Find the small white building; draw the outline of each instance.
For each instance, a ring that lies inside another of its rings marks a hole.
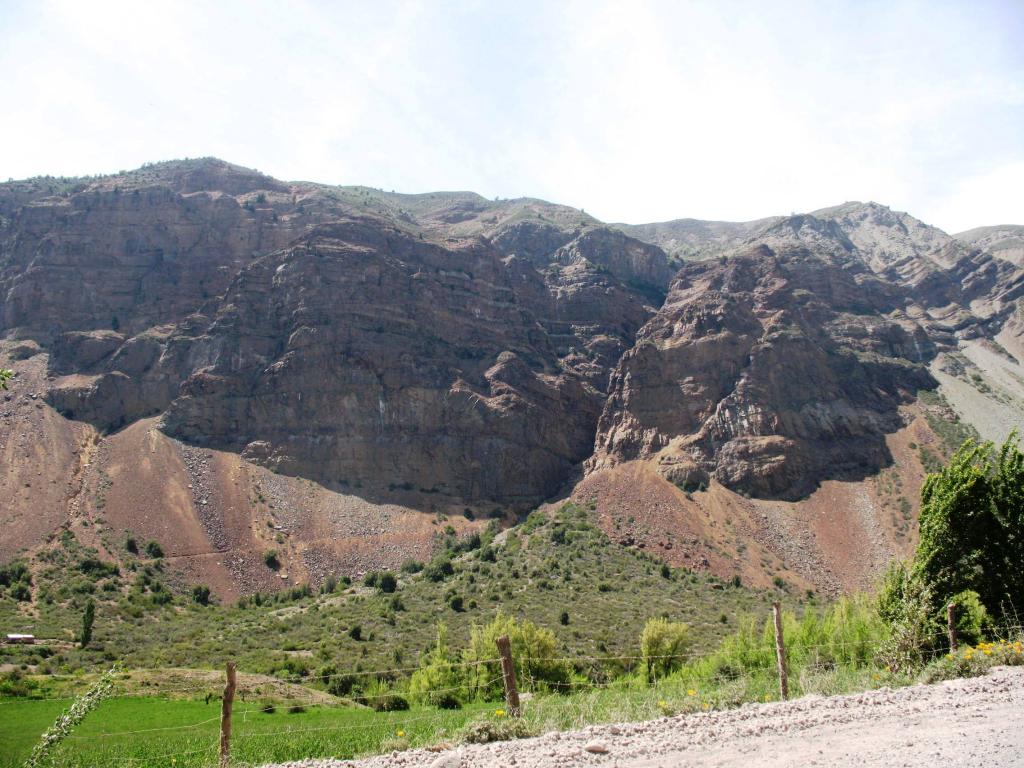
[[[28,634],[10,633],[6,635],[6,642],[9,644],[34,644],[36,640],[34,635]]]

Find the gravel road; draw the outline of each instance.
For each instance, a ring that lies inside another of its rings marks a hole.
[[[280,768],[479,768],[579,766],[614,766],[621,768],[815,766],[978,768],[1024,766],[1024,668],[1002,667],[983,677],[836,697],[809,696],[791,702],[745,706],[741,709],[667,718],[641,723],[595,726],[583,730],[495,744],[467,746],[440,753],[417,749],[358,761],[310,760],[284,764]]]

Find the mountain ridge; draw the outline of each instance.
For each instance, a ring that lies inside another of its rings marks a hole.
[[[149,490],[180,498],[176,510],[136,516],[155,531],[170,514],[189,519],[191,545],[205,537],[215,563],[190,563],[228,593],[268,583],[257,553],[276,539],[279,513],[293,518],[282,556],[291,571],[311,580],[429,548],[430,532],[414,521],[415,513],[464,518],[470,529],[487,515],[510,519],[555,496],[603,490],[619,509],[588,496],[607,531],[629,546],[651,547],[675,563],[767,580],[768,572],[740,564],[743,547],[756,545],[809,582],[842,588],[873,573],[912,540],[903,512],[889,520],[891,501],[867,500],[860,533],[874,542],[871,562],[833,568],[835,530],[823,529],[794,551],[759,519],[793,527],[801,509],[844,482],[851,493],[891,471],[915,484],[925,459],[907,445],[942,444],[917,393],[945,386],[971,414],[973,392],[1017,412],[1022,273],[1014,262],[877,203],[849,202],[805,214],[740,223],[679,220],[649,225],[607,225],[574,208],[530,198],[492,201],[470,192],[399,193],[278,180],[208,157],[89,179],[36,179],[0,185],[0,351],[18,372],[14,403],[4,412],[6,465],[0,483],[16,500],[10,516],[19,532],[4,557],[62,523],[81,533],[106,515],[96,500],[115,468],[129,484],[128,445],[145,446],[181,469],[146,476]],[[23,435],[42,428],[58,454],[91,458],[84,468],[42,467]],[[644,531],[631,524],[629,495],[614,484],[640,478],[638,500],[660,498]],[[23,484],[44,472],[65,492],[39,520],[32,510],[38,496]],[[373,554],[353,518],[375,531],[374,517],[406,521],[386,534],[389,549]],[[279,488],[277,507],[259,504],[256,486]],[[742,517],[747,532],[724,538],[714,529]],[[705,531],[680,548],[665,520],[678,530]],[[128,507],[109,514],[127,531],[134,516]],[[978,351],[1002,348],[1005,370]]]

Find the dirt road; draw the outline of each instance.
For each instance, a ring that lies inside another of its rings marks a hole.
[[[665,718],[650,722],[602,726],[511,742],[465,747],[440,754],[417,750],[352,762],[313,759],[286,765],[307,768],[492,768],[502,767],[545,768],[557,766],[615,766],[619,768],[733,767],[846,766],[861,768],[986,768],[1024,767],[1024,668],[999,668],[984,677],[837,697],[806,697],[792,702],[746,706],[738,710]]]

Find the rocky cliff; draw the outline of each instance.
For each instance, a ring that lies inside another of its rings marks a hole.
[[[916,399],[950,372],[985,380],[988,357],[963,359],[965,345],[989,344],[984,354],[1002,354],[998,377],[1010,382],[1020,362],[1022,272],[1005,247],[1006,231],[966,233],[958,239],[876,203],[849,203],[809,214],[740,223],[681,221],[631,227],[606,225],[576,209],[531,199],[488,200],[467,191],[403,195],[367,188],[280,181],[220,160],[162,163],[127,173],[88,179],[38,179],[0,184],[0,362],[29,374],[14,383],[21,406],[3,411],[7,433],[27,434],[48,406],[47,434],[76,456],[127,456],[143,435],[183,479],[183,467],[216,466],[225,506],[213,509],[196,479],[174,492],[192,503],[193,545],[206,535],[212,552],[248,551],[263,539],[233,460],[196,458],[198,448],[317,485],[320,512],[293,510],[305,543],[294,550],[295,568],[312,574],[333,556],[339,509],[427,511],[475,517],[525,511],[562,490],[607,487],[610,478],[640,477],[669,506],[676,529],[692,527],[691,494],[713,487],[742,499],[810,499],[823,483],[874,478],[909,450],[895,436],[915,424],[916,441],[931,439]],[[735,568],[720,552],[732,546],[708,523],[712,545],[663,553],[694,567]],[[6,437],[3,483],[18,487],[36,465]],[[74,496],[113,466],[53,477],[78,514]],[[301,507],[301,484],[281,495]],[[43,529],[26,524],[25,545]],[[765,539],[764,558],[781,556]],[[158,489],[159,471],[144,481]]]

